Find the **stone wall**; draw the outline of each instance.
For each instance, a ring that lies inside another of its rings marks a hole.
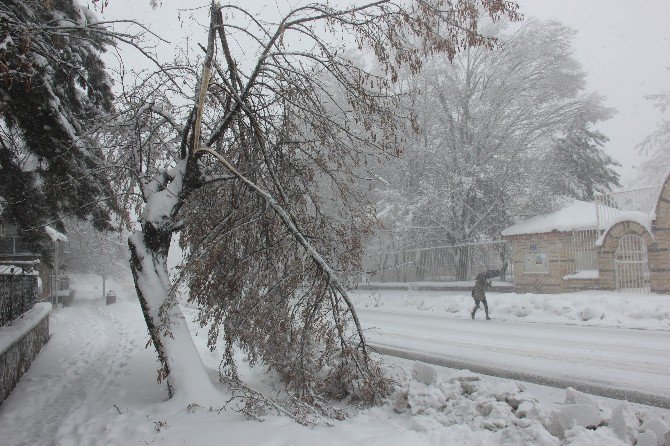
[[[504,237],[509,241],[512,248],[512,258],[514,269],[514,283],[516,292],[549,293],[559,293],[565,291],[566,284],[563,278],[570,271],[575,259],[568,259],[566,247],[571,241],[572,234],[564,232],[551,232],[553,233],[520,235]],[[537,252],[546,253],[548,265],[548,272],[544,273],[530,272],[525,271],[525,256],[530,253],[529,245],[533,245]]]
[[[22,376],[28,369],[35,358],[49,338],[49,312],[52,306],[47,303],[39,303],[22,318],[16,321],[12,326],[4,327],[0,330],[0,404],[6,399],[17,384]]]
[[[650,287],[652,292],[670,294],[670,176],[662,187],[656,207],[656,217],[652,230],[655,242],[654,246],[648,246],[649,263],[650,271]]]
[[[655,248],[655,243],[650,233],[643,226],[636,222],[632,221],[623,221],[616,224],[610,228],[603,238],[603,243],[599,249],[598,259],[601,288],[607,290],[612,290],[616,289],[615,253],[619,245],[619,241],[626,235],[634,235],[642,237],[647,247],[649,258],[650,271],[653,264],[653,257],[652,253]]]

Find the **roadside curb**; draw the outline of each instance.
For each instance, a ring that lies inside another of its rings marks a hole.
[[[582,392],[594,395],[637,403],[666,409],[670,409],[670,397],[662,396],[639,391],[622,389],[601,384],[590,383],[572,379],[551,377],[525,372],[507,370],[483,365],[473,362],[443,357],[427,353],[398,348],[388,345],[370,343],[369,346],[372,351],[383,355],[392,356],[404,359],[419,361],[443,367],[458,369],[466,369],[480,374],[526,382],[563,389],[571,387]]]

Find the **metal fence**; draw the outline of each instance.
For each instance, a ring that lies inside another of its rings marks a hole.
[[[638,211],[648,214],[654,211],[660,192],[662,185],[655,185],[610,192],[606,194],[596,194],[595,199],[597,216],[598,228],[604,230],[621,215],[621,211]]]
[[[501,256],[507,259],[511,259],[511,251],[507,242],[503,241],[488,242],[436,247],[408,250],[367,252],[363,260],[364,273],[363,282],[443,282],[472,281],[479,272],[491,269],[500,269],[502,265]],[[513,267],[510,261],[505,276],[493,280],[513,282]]]
[[[574,274],[581,271],[593,271],[598,270],[598,248],[595,244],[601,233],[595,228],[586,228],[582,229],[576,229],[572,231],[572,237],[570,242],[564,246],[567,251],[565,259],[574,259],[574,262],[568,264],[568,274]]]
[[[643,238],[629,233],[621,238],[615,254],[615,262],[616,290],[621,291],[650,292],[650,277],[648,263],[647,247]]]
[[[5,264],[0,264],[0,326],[7,325],[27,311],[31,309],[38,300],[38,278],[36,267],[31,265],[35,262],[20,262],[27,265]]]

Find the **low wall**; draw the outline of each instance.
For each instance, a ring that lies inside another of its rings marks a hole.
[[[0,404],[7,398],[22,376],[28,369],[33,360],[47,341],[49,337],[49,314],[52,304],[43,302],[37,304],[20,318],[15,320],[12,325],[0,327]]]
[[[410,282],[406,283],[396,282],[378,282],[360,283],[354,289],[367,291],[382,290],[395,290],[418,291],[471,291],[476,281],[460,281],[458,282]],[[487,288],[487,291],[496,292],[512,292],[514,289],[514,284],[506,282],[494,282],[491,287]]]

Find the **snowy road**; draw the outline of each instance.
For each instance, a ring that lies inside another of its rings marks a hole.
[[[406,314],[377,310],[360,309],[359,313],[370,343],[381,353],[426,361],[457,368],[468,368],[477,372],[564,387],[568,385],[601,395],[670,408],[670,332],[534,323],[515,321],[478,320],[462,319],[434,315]]]

